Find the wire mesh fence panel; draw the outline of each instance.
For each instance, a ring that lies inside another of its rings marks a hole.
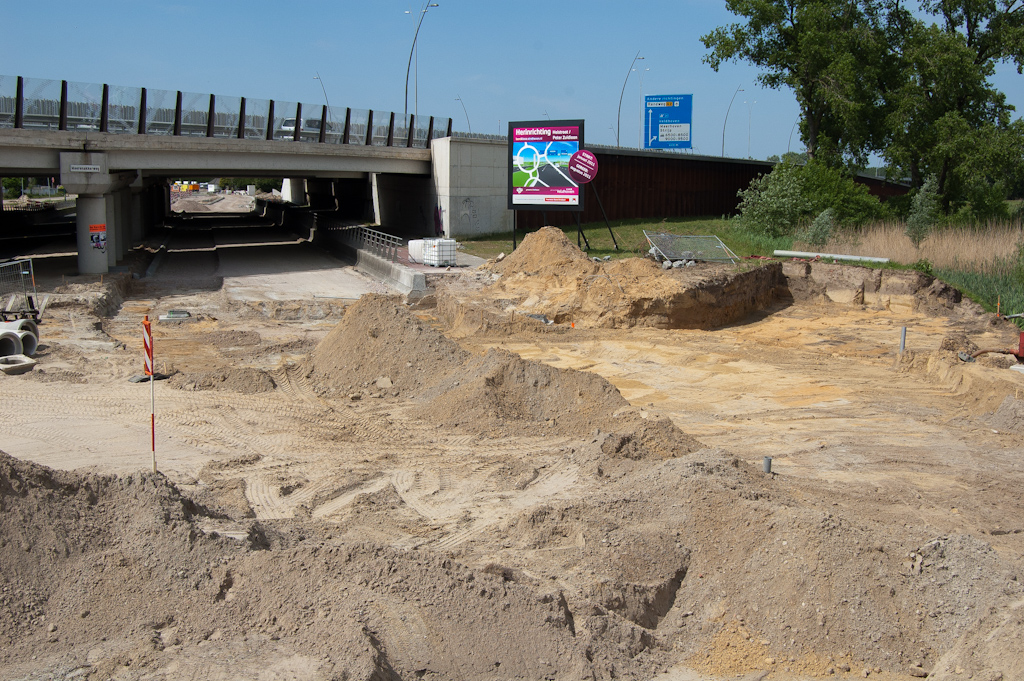
[[[141,93],[141,87],[120,86],[110,85],[108,91],[108,132],[118,134],[133,134],[138,132],[140,111]]]
[[[644,234],[651,246],[651,253],[664,260],[678,261],[735,262],[740,259],[716,236],[697,236],[647,232],[645,229]]]
[[[67,89],[67,130],[99,131],[102,112],[102,85],[88,83],[68,82]]]
[[[36,296],[34,284],[34,280],[31,260],[17,260],[0,264],[0,315],[5,321],[10,317],[23,318],[27,314],[35,311],[33,302]]]
[[[23,124],[25,128],[51,130],[59,129],[60,109],[61,81],[44,79],[26,78],[24,82]]]
[[[13,128],[15,122],[17,86],[17,77],[11,76],[0,76],[0,128]]]
[[[177,91],[155,90],[147,90],[147,105],[145,115],[145,133],[151,135],[172,135],[174,127]]]
[[[244,131],[244,138],[261,140],[266,139],[269,108],[270,101],[265,99],[246,99]]]
[[[207,127],[209,116],[210,94],[182,92],[181,134],[185,136],[198,136],[205,137],[207,133]]]

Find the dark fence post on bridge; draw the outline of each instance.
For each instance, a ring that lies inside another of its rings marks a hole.
[[[147,104],[147,89],[141,87],[139,111],[138,134],[146,135]]]
[[[429,149],[432,140],[434,129],[434,117],[430,115],[429,121],[427,137],[425,144],[425,148]]]
[[[451,137],[452,135],[452,120],[450,117],[448,120],[447,130],[446,133],[446,137]]]
[[[373,137],[373,110],[371,109],[368,113],[367,126],[366,145],[372,145]]]
[[[237,134],[237,139],[245,139],[245,120],[246,98],[241,96],[240,101],[239,122]]]
[[[215,95],[211,93],[210,98],[207,124],[206,137],[210,138],[214,136],[215,110]]]
[[[173,136],[181,136],[182,101],[182,91],[177,91],[175,112],[175,116],[173,126]]]
[[[415,124],[415,114],[411,114],[408,122],[407,133],[407,148],[413,147]]]
[[[326,139],[326,130],[328,118],[328,113],[327,106],[324,104],[322,112],[320,130],[319,139],[319,143],[325,143]]]
[[[293,136],[293,141],[299,141],[301,138],[302,116],[302,106],[300,101],[296,106],[295,122]]]
[[[349,144],[350,135],[351,109],[350,107],[346,107],[346,115],[343,134],[343,144]]]
[[[23,128],[24,91],[24,81],[23,77],[19,76],[16,82],[16,87],[15,118],[14,127],[18,129]]]
[[[67,131],[67,81],[63,80],[61,82],[61,92],[59,116],[58,130],[63,131]]]
[[[268,109],[268,117],[266,135],[266,140],[273,140],[274,118],[274,101],[270,99]]]
[[[109,101],[109,84],[102,84],[101,104],[100,123],[100,132],[108,133],[109,119],[108,109]]]
[[[391,112],[389,123],[387,139],[387,146],[389,147],[393,146],[394,136],[395,114],[394,112]]]

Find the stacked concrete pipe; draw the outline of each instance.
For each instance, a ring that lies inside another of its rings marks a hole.
[[[0,357],[11,355],[22,355],[31,356],[35,354],[38,346],[38,326],[33,320],[24,319],[10,322],[0,322]]]

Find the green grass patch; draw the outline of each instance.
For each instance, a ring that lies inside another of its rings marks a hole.
[[[673,218],[662,220],[623,220],[610,222],[618,246],[617,250],[607,226],[603,221],[582,224],[582,231],[590,245],[589,256],[602,258],[609,255],[613,258],[641,257],[647,254],[649,247],[643,231],[698,236],[716,235],[740,257],[753,254],[770,255],[775,249],[789,249],[792,245],[792,239],[787,237],[773,239],[749,233],[739,228],[733,221],[721,218],[702,217],[698,218]],[[512,253],[512,238],[510,233],[500,233],[460,241],[465,252],[484,258],[492,258],[503,252],[507,254]],[[577,230],[574,225],[561,228],[571,242],[577,243]],[[517,235],[517,242],[521,243],[524,233],[520,231]],[[579,240],[585,250],[586,245]]]

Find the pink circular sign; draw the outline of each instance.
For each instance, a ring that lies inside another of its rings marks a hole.
[[[568,167],[569,173],[573,180],[580,184],[585,184],[590,182],[596,177],[598,169],[598,162],[596,156],[591,152],[587,150],[579,150],[571,156]]]

